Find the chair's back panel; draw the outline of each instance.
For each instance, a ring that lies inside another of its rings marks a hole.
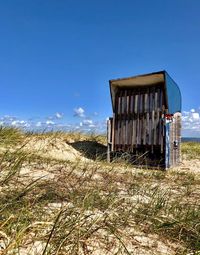
[[[113,151],[126,151],[133,152],[135,148],[143,146],[143,147],[148,146],[146,147],[157,145],[161,146],[161,150],[163,150],[164,142],[163,136],[164,136],[163,126],[162,115],[165,109],[164,103],[163,92],[163,87],[159,85],[148,87],[121,88],[116,92],[115,101],[115,111],[113,121]]]

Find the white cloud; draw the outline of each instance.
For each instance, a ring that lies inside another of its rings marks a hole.
[[[200,119],[199,113],[195,112],[191,112],[193,113],[191,115],[193,116],[191,116],[194,121],[196,121]]]
[[[83,117],[85,117],[85,113],[84,115],[85,111],[82,107],[77,107],[79,108],[75,108],[74,111],[74,116]]]
[[[42,125],[42,121],[41,123],[40,121],[36,123],[36,127],[41,127]]]
[[[84,119],[82,123],[84,124],[82,125],[92,125],[93,123],[93,121],[89,119]]]
[[[22,126],[27,123],[23,120],[19,121],[21,120],[15,120],[11,122],[11,125],[14,126]]]
[[[87,127],[92,128],[94,128],[97,127],[93,124],[91,124]]]
[[[72,130],[76,129],[84,132],[97,131],[95,132],[106,133],[107,120],[108,118],[100,120],[96,120],[93,113],[94,119],[86,116],[85,111],[82,107],[78,107],[74,109],[74,115],[82,118],[79,123],[65,123],[59,120],[63,117],[63,114],[58,112],[55,113],[53,118],[35,118],[24,120],[19,119],[13,116],[7,115],[0,117],[0,125],[4,125],[17,127],[26,129],[37,130],[48,130],[53,128],[55,130],[64,130],[62,131]],[[185,136],[196,136],[196,137],[200,136],[200,109],[190,109],[192,110],[182,112],[182,131],[183,129],[182,135]]]
[[[18,121],[12,121],[11,124],[13,126],[17,126],[18,125]]]
[[[200,115],[198,110],[192,109],[189,112],[185,111],[183,111],[182,116],[182,124],[183,136],[200,136]]]
[[[55,122],[50,120],[47,120],[45,123],[48,125],[55,125]]]
[[[31,127],[31,124],[30,123],[26,123],[22,126],[27,128]]]
[[[57,119],[59,119],[63,118],[63,113],[61,113],[57,112],[55,115]]]
[[[1,116],[1,120],[6,121],[6,122],[13,121],[17,119],[15,116],[5,115],[2,117]]]

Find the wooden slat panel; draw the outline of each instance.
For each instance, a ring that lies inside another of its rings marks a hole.
[[[140,121],[139,117],[140,109],[140,98],[141,98],[139,93],[138,92],[138,97],[137,112],[137,124],[136,139],[136,144],[139,145],[140,143],[140,137],[141,133],[140,126]]]
[[[129,90],[128,93],[128,103],[127,101],[128,109],[128,138],[129,152],[131,149],[131,139],[132,131],[131,122],[132,124],[131,119],[131,90]]]
[[[152,148],[151,152],[155,152],[154,151],[155,146],[160,145],[161,154],[163,150],[163,146],[164,128],[162,118],[162,111],[164,111],[163,93],[161,87],[156,86],[154,87],[137,89],[121,89],[116,95],[116,104],[115,106],[116,114],[114,117],[114,135],[112,136],[112,140],[114,136],[114,150],[119,150],[137,152],[136,148],[144,148],[144,151],[148,149],[149,144]],[[180,154],[179,150],[171,151],[172,158],[170,163],[176,164],[180,158],[179,154]],[[175,124],[174,129],[174,136],[169,139],[177,139],[178,128]]]
[[[129,91],[125,90],[125,116],[124,114],[125,122],[125,148],[127,148],[128,138],[127,140],[128,128],[128,107],[127,102],[128,100],[127,99],[128,95],[127,97],[128,92]]]
[[[148,144],[151,145],[152,143],[152,109],[153,111],[152,107],[152,103],[153,97],[152,92],[153,91],[149,90],[149,139]]]
[[[112,145],[111,150],[114,151],[115,141],[115,113],[113,113],[112,129]]]
[[[109,118],[108,122],[107,120],[107,162],[110,162],[110,154],[111,150],[112,136],[112,123],[113,119],[112,118]]]
[[[116,93],[115,100],[115,107],[116,111],[115,120],[115,143],[114,150],[117,150],[117,146],[119,141],[118,142],[119,134],[119,130],[118,126],[119,120],[118,122],[118,117],[119,107],[118,109],[119,103],[119,93]]]
[[[152,122],[152,136],[151,143],[152,147],[151,148],[151,152],[153,153],[154,137],[155,133],[154,135],[155,125],[155,88],[152,88],[152,110],[151,114]]]
[[[122,149],[122,144],[123,130],[122,115],[123,110],[122,99],[123,95],[123,91],[121,91],[120,94],[120,109],[119,124],[120,128],[119,133],[119,146],[120,144],[119,150]]]
[[[136,144],[136,105],[135,107],[137,98],[136,94],[133,94],[133,113],[132,117],[133,115],[132,122],[132,127],[133,125],[132,132],[132,150],[133,152],[133,148]]]
[[[144,134],[145,134],[144,130],[145,126],[144,121],[145,116],[144,109],[145,105],[144,107],[145,101],[145,95],[143,90],[142,94],[141,107],[141,128],[140,126],[141,130],[141,144],[144,144]]]
[[[130,134],[130,138],[131,152],[133,152],[132,138],[133,134],[133,111],[134,101],[134,97],[132,91],[130,91],[130,131],[129,129]]]
[[[146,144],[149,144],[149,87],[147,90],[145,103],[146,107],[146,132],[145,130],[146,136]]]
[[[147,95],[146,91],[144,95],[143,108],[144,113],[143,116],[143,145],[146,145],[146,126],[147,122],[146,124],[147,110]]]
[[[135,99],[136,100],[135,103],[135,108],[136,106],[135,111],[135,144],[137,147],[137,140],[138,142],[137,138],[138,134],[138,129],[137,131],[138,127],[138,106],[139,96],[137,93]]]

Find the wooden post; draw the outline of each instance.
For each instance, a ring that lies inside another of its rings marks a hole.
[[[110,153],[111,153],[112,136],[111,132],[112,128],[112,118],[108,118],[110,119],[107,121],[107,162],[110,163],[111,161]]]

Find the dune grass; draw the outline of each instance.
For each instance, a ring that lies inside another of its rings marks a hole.
[[[200,159],[200,143],[196,142],[186,142],[182,143],[182,152],[184,156],[188,159]]]
[[[11,150],[2,151],[0,157],[0,254],[17,254],[21,255],[28,254],[55,254],[59,255],[66,254],[168,254],[199,254],[200,248],[200,205],[199,201],[200,191],[200,182],[199,175],[191,172],[174,170],[166,171],[146,170],[136,169],[126,164],[108,164],[99,159],[89,162],[67,162],[39,156],[23,150],[23,143],[35,136],[39,139],[62,137],[68,142],[90,141],[89,136],[83,138],[80,134],[71,134],[55,133],[40,135],[19,133],[15,130],[3,130],[1,148],[13,145]],[[104,138],[92,135],[91,141],[99,144]],[[183,154],[187,156],[189,145],[183,144]],[[199,146],[192,146],[193,150],[197,150],[192,156],[198,155]],[[23,169],[30,168],[30,173],[23,174]],[[35,177],[34,172],[41,173]],[[20,140],[20,146],[13,146],[18,145]]]

